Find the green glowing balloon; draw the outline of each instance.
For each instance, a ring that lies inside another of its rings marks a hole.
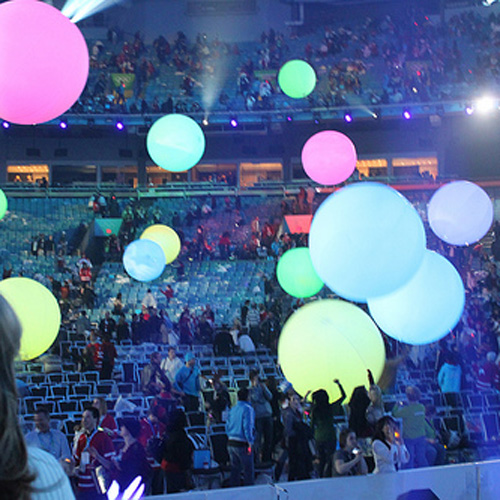
[[[174,230],[166,225],[157,224],[148,227],[141,235],[139,239],[148,239],[157,243],[162,249],[165,255],[166,260],[166,264],[173,262],[177,257],[181,249],[181,245],[180,238]]]
[[[283,254],[278,263],[276,271],[278,282],[285,292],[295,297],[301,298],[310,297],[318,293],[323,288],[323,283],[314,269],[310,255],[309,248],[305,247],[303,248],[297,248],[289,250]]]
[[[281,68],[278,74],[278,82],[280,87],[285,94],[292,98],[299,99],[307,97],[315,88],[317,79],[315,72],[311,65],[304,61],[296,59],[286,62]]]
[[[8,203],[7,198],[4,192],[0,189],[0,219],[2,219],[6,213],[8,207]]]
[[[169,114],[157,120],[150,129],[147,138],[147,149],[151,158],[157,165],[166,170],[176,172],[188,170],[197,164],[203,156],[205,149],[205,138],[201,127],[192,119],[186,116],[177,114]]]
[[[22,277],[16,277],[0,281],[0,293],[9,303],[14,310],[19,319],[22,329],[20,356],[21,360],[28,360],[38,357],[48,350],[55,340],[58,334],[61,321],[61,316],[58,303],[53,294],[45,287],[35,280]]]
[[[382,337],[377,327],[368,314],[355,305],[344,301],[327,299],[311,302],[297,310],[286,322],[280,334],[278,346],[278,360],[285,376],[299,394],[304,395],[309,391],[324,389],[328,392],[331,400],[336,399],[340,396],[338,389],[333,382],[334,378],[339,380],[349,396],[355,387],[368,384],[367,369],[371,370],[376,381],[380,377],[385,363],[385,350]]]

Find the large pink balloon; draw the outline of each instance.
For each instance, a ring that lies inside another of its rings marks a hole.
[[[348,179],[353,172],[356,166],[357,156],[355,146],[349,138],[340,132],[334,131],[322,131],[309,138],[302,150],[302,161],[303,167],[308,177],[318,183],[326,185],[331,185],[338,184]]]
[[[34,0],[14,0],[0,5],[0,118],[13,123],[26,125],[46,122],[58,117],[69,109],[79,97],[85,86],[89,70],[89,56],[86,43],[79,29],[57,9],[43,2]]]

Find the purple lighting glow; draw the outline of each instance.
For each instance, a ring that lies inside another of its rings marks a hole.
[[[403,112],[403,117],[405,120],[409,120],[413,117],[412,116],[411,112],[407,109],[406,108]]]
[[[353,118],[351,114],[346,112],[344,115],[344,118],[345,122],[350,123],[353,121]]]
[[[123,122],[119,121],[118,120],[115,124],[116,129],[120,131],[124,130],[125,127],[124,126]]]
[[[7,121],[3,121],[2,123],[2,127],[5,129],[9,129],[10,127],[10,123]]]
[[[465,108],[465,113],[469,116],[471,116],[474,112],[474,108],[470,105]]]
[[[234,118],[233,117],[230,121],[230,125],[234,128],[236,128],[238,125],[238,121]]]
[[[68,128],[68,124],[65,120],[61,120],[59,124],[59,127],[64,130]]]

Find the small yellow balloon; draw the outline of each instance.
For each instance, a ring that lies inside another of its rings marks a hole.
[[[173,262],[177,257],[181,249],[181,243],[178,235],[173,229],[165,225],[157,224],[146,228],[139,238],[142,239],[148,239],[155,242],[160,245],[165,255],[166,260],[166,264]]]
[[[41,355],[50,348],[58,334],[61,322],[61,315],[58,303],[52,292],[35,280],[22,277],[16,277],[0,281],[0,293],[9,303],[17,315],[22,327],[22,333],[20,351],[19,355],[22,360],[30,360]]]
[[[339,398],[340,394],[333,380],[338,378],[349,397],[355,387],[368,384],[367,369],[371,370],[376,380],[381,376],[385,361],[385,350],[382,337],[377,327],[368,314],[353,304],[340,300],[327,299],[312,302],[300,308],[286,322],[280,335],[278,347],[278,360],[285,376],[299,394],[303,396],[308,392],[323,389],[327,391],[331,400]]]

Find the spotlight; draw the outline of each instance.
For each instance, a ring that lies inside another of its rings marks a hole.
[[[351,123],[353,120],[352,114],[349,112],[345,112],[344,115],[344,121],[348,123]]]
[[[68,128],[68,124],[67,120],[63,119],[59,121],[59,128],[63,130],[66,130]]]
[[[123,122],[121,120],[117,120],[115,123],[115,128],[120,131],[123,131],[125,127]]]
[[[471,104],[467,104],[465,108],[465,111],[466,115],[470,116],[474,113],[474,109],[472,105]]]
[[[409,109],[407,108],[406,107],[403,111],[402,115],[405,120],[410,120],[412,117],[412,115]]]
[[[487,95],[480,98],[475,102],[475,106],[474,107],[477,112],[481,114],[486,114],[491,112],[495,109],[496,103],[495,99],[492,97]]]
[[[374,109],[371,113],[372,118],[375,120],[379,120],[381,117],[381,110],[379,109]]]
[[[202,124],[204,126],[208,126],[209,122],[207,117],[205,117],[204,119],[203,117]]]
[[[286,122],[291,122],[293,121],[293,117],[291,115],[287,115],[286,120],[288,121]]]
[[[2,123],[2,127],[5,129],[9,129],[11,125],[8,121],[3,121]]]
[[[238,127],[238,122],[236,117],[231,117],[230,122],[231,127],[236,128]]]

